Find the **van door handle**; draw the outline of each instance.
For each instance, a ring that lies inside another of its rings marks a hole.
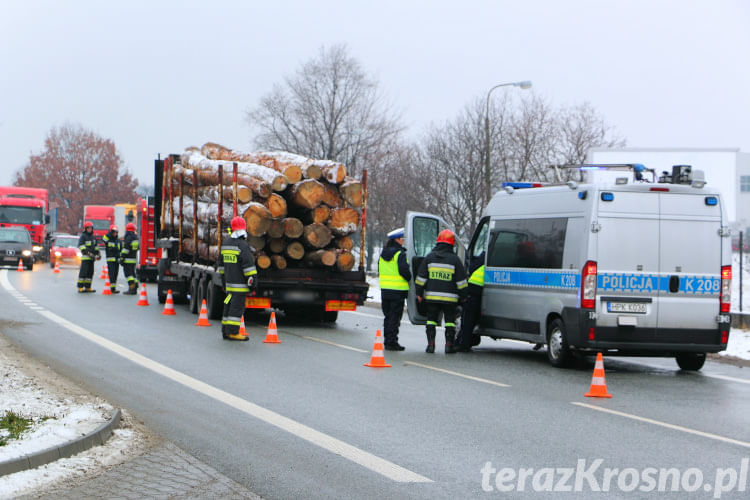
[[[679,291],[680,283],[680,277],[675,275],[671,275],[669,279],[669,291],[672,293],[676,293]]]

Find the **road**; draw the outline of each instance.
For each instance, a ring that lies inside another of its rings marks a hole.
[[[127,408],[155,432],[265,498],[464,498],[499,495],[519,496],[519,492],[500,493],[497,486],[513,486],[531,497],[557,495],[534,491],[558,486],[576,488],[575,480],[564,481],[565,468],[594,467],[594,484],[583,479],[575,498],[601,497],[605,484],[603,468],[616,468],[623,473],[610,480],[608,498],[639,498],[650,485],[642,471],[647,467],[679,469],[683,474],[678,499],[695,486],[697,498],[714,498],[716,468],[734,468],[736,487],[720,498],[746,498],[747,491],[739,491],[743,460],[750,455],[750,376],[745,369],[709,362],[700,374],[680,372],[673,360],[605,358],[606,379],[612,400],[586,399],[594,363],[589,360],[572,369],[556,369],[547,364],[545,351],[532,352],[530,344],[486,340],[471,354],[424,354],[424,328],[403,323],[400,338],[407,351],[385,355],[392,368],[375,369],[362,366],[369,358],[375,331],[383,324],[380,310],[368,307],[341,315],[334,326],[294,324],[279,314],[278,332],[283,344],[263,344],[268,316],[248,325],[250,342],[222,342],[218,327],[193,327],[196,317],[178,304],[176,317],[163,316],[152,285],[149,307],[136,307],[137,297],[75,293],[75,268],[55,276],[47,266],[36,265],[35,272],[0,271],[0,319],[17,322],[6,334],[18,345],[113,404]],[[498,479],[492,469],[510,468],[513,480]],[[727,488],[732,476],[726,470],[718,481]],[[696,470],[704,476],[703,483],[693,483]],[[639,473],[636,483],[626,470],[632,468]],[[99,291],[104,281],[95,279]]]

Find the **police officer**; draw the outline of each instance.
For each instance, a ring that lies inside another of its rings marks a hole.
[[[106,258],[111,292],[114,294],[121,293],[117,289],[117,280],[119,268],[119,261],[121,253],[121,247],[122,243],[118,236],[118,229],[115,225],[111,225],[108,232],[102,238],[105,245],[105,254]]]
[[[426,332],[428,344],[426,349],[426,353],[434,353],[435,345],[436,329],[441,312],[445,320],[445,354],[455,353],[454,340],[456,331],[455,324],[458,302],[464,300],[468,286],[463,265],[454,252],[455,236],[452,231],[445,229],[438,234],[435,247],[424,259],[421,264],[415,280],[416,291],[418,300],[426,304],[427,313]]]
[[[78,241],[78,247],[81,253],[81,264],[78,277],[77,288],[79,293],[92,293],[97,291],[91,288],[94,269],[94,260],[99,260],[100,257],[95,238],[93,234],[93,223],[87,220],[84,224],[84,229]]]
[[[245,309],[246,295],[257,285],[255,280],[257,273],[251,248],[246,240],[246,223],[242,217],[236,216],[231,221],[231,234],[223,238],[219,261],[219,272],[224,275],[226,295],[224,306],[222,322],[222,335],[224,339],[246,341],[249,337],[239,334],[240,323]]]
[[[381,291],[381,306],[384,317],[384,334],[385,340],[384,349],[394,351],[402,351],[406,349],[398,343],[399,328],[404,308],[404,301],[407,297],[411,275],[408,264],[405,251],[403,247],[404,229],[400,228],[388,233],[388,240],[381,254],[378,262],[379,280]]]
[[[137,260],[137,255],[139,248],[139,242],[136,233],[136,226],[132,223],[128,223],[125,228],[126,232],[121,245],[121,260],[123,267],[123,271],[128,283],[128,290],[123,294],[130,295],[137,295],[138,281],[135,276],[135,268]]]
[[[485,251],[471,259],[469,269],[468,292],[468,298],[463,306],[461,318],[461,329],[456,340],[457,347],[456,350],[460,352],[469,352],[472,346],[477,345],[478,341],[473,334],[475,326],[477,325],[481,312],[481,300],[484,283],[485,257]]]

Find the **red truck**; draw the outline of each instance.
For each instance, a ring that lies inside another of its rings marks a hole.
[[[136,205],[137,215],[137,225],[139,232],[139,255],[137,267],[137,275],[140,282],[157,282],[158,274],[158,265],[162,255],[162,249],[155,247],[155,240],[154,197],[148,197],[148,199],[139,199]]]
[[[115,206],[91,205],[86,205],[84,208],[84,222],[91,222],[93,225],[93,233],[99,246],[103,246],[103,237],[109,230],[110,226],[115,223]]]
[[[48,243],[47,225],[50,219],[48,213],[49,206],[48,201],[49,197],[47,189],[9,186],[0,188],[0,227],[7,227],[11,226],[24,227],[30,234],[32,241],[35,260],[44,260],[47,256],[45,249]]]

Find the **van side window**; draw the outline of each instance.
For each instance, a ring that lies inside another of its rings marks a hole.
[[[489,232],[489,218],[482,223],[477,236],[474,242],[470,252],[471,256],[477,256],[486,250],[487,240]]]
[[[436,244],[436,239],[439,231],[438,220],[432,218],[418,217],[413,218],[413,240],[415,256],[420,257],[426,256]]]
[[[489,254],[487,261],[489,267],[512,267],[558,269],[562,269],[563,254],[567,224],[567,218],[548,218],[541,219],[499,220],[494,222],[494,226],[490,234]]]

